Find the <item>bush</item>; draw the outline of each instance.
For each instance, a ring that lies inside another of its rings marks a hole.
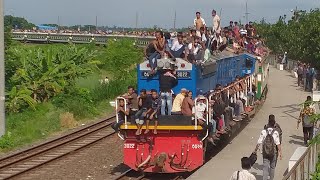
[[[92,100],[91,94],[88,89],[82,88],[76,88],[67,94],[61,94],[53,99],[53,101],[52,101],[55,106],[68,112],[70,112],[74,114],[76,118],[83,118],[87,116],[85,115],[92,114],[97,114],[97,113],[96,109]]]

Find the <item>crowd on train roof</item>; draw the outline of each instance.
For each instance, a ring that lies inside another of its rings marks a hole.
[[[254,104],[257,103],[254,79],[247,75],[243,77],[237,76],[235,80],[226,86],[219,84],[209,93],[214,95],[209,98],[209,94],[200,94],[196,96],[197,100],[193,99],[192,91],[182,88],[180,93],[174,95],[172,90],[178,82],[175,67],[172,67],[163,71],[159,69],[159,92],[154,89],[141,89],[138,96],[132,86],[128,86],[128,92],[122,96],[125,99],[119,99],[120,103],[117,109],[119,123],[113,125],[114,130],[120,130],[119,127],[123,124],[126,116],[128,122],[137,126],[136,135],[149,134],[149,121],[154,121],[153,133],[157,135],[157,130],[158,120],[160,116],[180,116],[180,118],[191,117],[203,128],[204,132],[209,131],[208,140],[215,145],[215,140],[219,140],[220,135],[227,133],[236,122],[243,120],[252,109]],[[158,30],[155,34],[155,40],[151,42],[145,49],[145,55],[150,64],[151,74],[157,73],[157,60],[161,58],[169,58],[174,61],[177,58],[182,58],[192,63],[204,60],[206,56],[216,55],[224,51],[229,51],[232,53],[241,53],[245,52],[259,56],[265,56],[268,50],[263,45],[263,40],[257,36],[255,28],[251,22],[245,26],[241,26],[236,22],[231,21],[229,26],[222,28],[220,23],[220,19],[215,10],[212,10],[212,29],[208,28],[205,21],[201,16],[201,12],[196,12],[196,17],[193,22],[194,27],[188,32],[178,32],[176,37],[172,38],[170,33],[164,33]],[[142,127],[146,122],[146,129],[143,133]],[[210,118],[206,123],[207,115],[210,113]],[[124,107],[127,102],[127,108]]]
[[[201,12],[196,12],[196,17],[193,22],[193,28],[188,32],[177,32],[176,37],[171,37],[172,33],[164,33],[158,30],[155,34],[155,40],[148,45],[145,50],[145,55],[148,60],[151,67],[151,74],[155,74],[157,65],[157,60],[161,58],[183,58],[189,62],[194,63],[200,60],[206,60],[211,55],[216,55],[223,51],[228,51],[236,54],[245,52],[259,56],[264,56],[268,53],[268,49],[264,45],[264,40],[257,35],[256,30],[252,22],[243,26],[236,22],[231,21],[228,27],[221,27],[221,20],[214,9],[212,12],[212,28],[208,28],[206,22],[201,16]]]

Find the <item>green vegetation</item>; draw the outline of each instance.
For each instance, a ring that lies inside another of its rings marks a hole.
[[[135,47],[132,40],[124,39],[119,41],[110,41],[107,47],[103,47],[91,45],[28,45],[15,43],[8,46],[6,50],[6,105],[7,119],[6,126],[7,130],[5,136],[0,139],[0,149],[4,151],[19,146],[44,138],[53,133],[59,131],[79,125],[88,120],[110,113],[112,109],[108,102],[113,99],[118,95],[126,91],[127,86],[136,84],[136,64],[140,62],[142,58],[142,50]],[[104,78],[108,76],[110,81],[109,84],[101,84],[99,80]]]
[[[4,18],[4,26],[6,27],[10,27],[11,29],[15,28],[22,29],[33,29],[31,28],[35,27],[35,25],[31,23],[28,22],[25,18],[19,17],[15,17],[10,15],[6,15]]]
[[[286,51],[288,52],[289,58],[306,62],[310,63],[319,70],[320,68],[320,9],[316,9],[309,12],[300,11],[294,15],[292,19],[287,22],[285,17],[280,17],[278,21],[274,24],[269,24],[262,20],[259,24],[256,24],[258,34],[262,35],[262,38],[266,40],[266,45],[272,50],[274,54],[282,54]],[[316,172],[312,178],[313,180],[320,179],[320,161],[319,161],[316,168]],[[318,134],[310,143],[320,143],[320,137]],[[320,114],[316,114],[313,120],[318,121],[320,118]]]
[[[312,63],[315,67],[320,68],[320,50],[320,10],[316,9],[309,12],[301,12],[292,19],[286,22],[285,17],[280,17],[277,23],[273,24],[268,24],[263,21],[259,24],[257,24],[257,30],[262,37],[266,39],[266,43],[269,48],[276,54],[283,54],[286,50],[290,58],[303,61]]]

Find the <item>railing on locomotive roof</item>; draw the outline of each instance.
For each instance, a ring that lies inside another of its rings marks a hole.
[[[116,123],[119,123],[118,106],[119,108],[118,104],[119,100],[123,100],[124,102],[124,110],[126,113],[127,109],[127,102],[126,98],[122,97],[117,97],[115,102],[116,112]],[[125,129],[128,129],[127,119],[127,115],[124,116],[124,121]],[[124,139],[124,138],[120,133],[119,131],[118,135],[120,139],[121,138],[123,141]]]

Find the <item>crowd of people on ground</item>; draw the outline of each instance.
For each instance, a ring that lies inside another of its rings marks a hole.
[[[212,11],[213,22],[212,29],[208,28],[205,21],[201,16],[201,12],[196,12],[196,17],[194,20],[194,27],[188,32],[177,32],[176,37],[171,37],[172,33],[164,33],[160,31],[155,32],[155,40],[150,42],[150,44],[146,47],[145,52],[146,59],[148,60],[151,65],[151,73],[154,73],[156,68],[157,60],[161,58],[183,58],[189,62],[206,61],[212,55],[216,55],[225,50],[235,53],[240,53],[245,52],[259,56],[264,56],[268,53],[268,49],[264,45],[264,40],[257,35],[256,30],[252,22],[243,26],[236,22],[230,21],[229,26],[222,28],[220,22],[220,17],[217,15],[215,10]]]
[[[312,92],[312,91],[317,89],[318,85],[317,84],[317,74],[315,68],[310,65],[312,64],[304,63],[303,63],[299,61],[297,64],[297,66],[294,71],[298,79],[298,86],[300,86],[304,87],[304,90],[308,92]]]

